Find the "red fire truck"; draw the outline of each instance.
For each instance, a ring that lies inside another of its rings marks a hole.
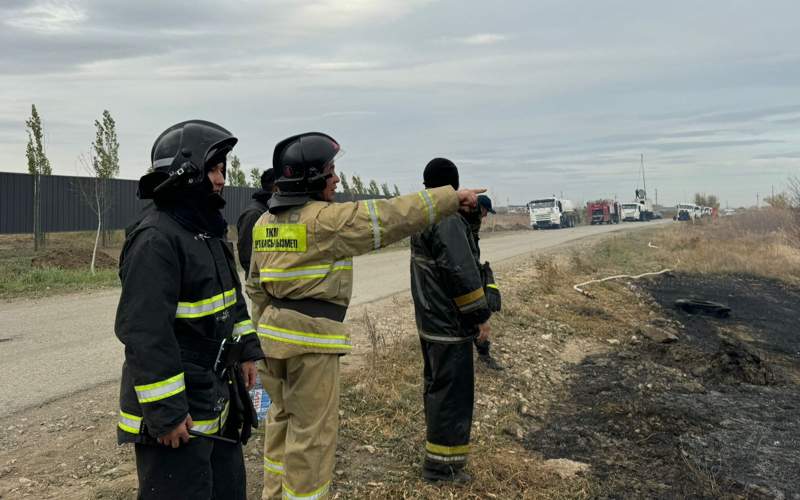
[[[620,222],[621,216],[621,206],[619,202],[608,200],[600,200],[587,203],[587,218],[592,225],[599,224],[616,224]]]

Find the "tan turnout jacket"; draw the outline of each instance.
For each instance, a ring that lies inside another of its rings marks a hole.
[[[253,253],[246,288],[253,302],[253,320],[258,322],[257,331],[267,358],[284,359],[306,353],[347,354],[352,348],[350,336],[343,322],[273,306],[275,299],[291,300],[316,299],[347,307],[351,298],[353,279],[353,256],[375,250],[413,234],[457,211],[459,206],[455,190],[447,186],[385,200],[372,200],[345,203],[309,202],[276,215],[268,213],[261,216],[253,230]]]

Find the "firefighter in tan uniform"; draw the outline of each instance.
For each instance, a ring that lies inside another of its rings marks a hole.
[[[334,463],[338,424],[339,384],[339,356],[351,352],[352,346],[348,331],[343,323],[351,296],[353,280],[352,256],[375,250],[415,233],[457,211],[460,206],[475,206],[478,190],[454,190],[450,187],[426,190],[392,199],[332,204],[337,183],[334,160],[341,148],[334,139],[322,133],[306,133],[285,139],[276,145],[273,160],[277,191],[270,203],[269,212],[260,218],[253,229],[253,250],[247,288],[253,303],[253,319],[267,359],[261,373],[263,383],[272,400],[266,426],[263,498],[315,499],[328,497]]]

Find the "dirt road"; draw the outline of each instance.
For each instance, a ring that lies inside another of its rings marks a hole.
[[[5,381],[0,388],[0,418],[27,408],[117,379],[122,361],[122,347],[113,334],[113,323],[119,296],[119,289],[106,291],[62,296],[29,301],[15,301],[0,303],[0,317],[3,321],[0,336],[0,380]],[[625,224],[614,226],[585,226],[567,230],[549,231],[517,231],[481,239],[482,258],[494,263],[516,256],[550,248],[572,241],[616,231],[641,229],[654,226],[657,222],[646,224]],[[409,265],[408,250],[395,250],[366,255],[356,259],[353,305],[364,304],[406,290],[409,284]]]

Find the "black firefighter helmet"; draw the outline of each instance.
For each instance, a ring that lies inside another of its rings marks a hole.
[[[337,141],[327,134],[316,132],[309,132],[289,137],[281,141],[276,145],[273,156],[273,165],[275,176],[274,183],[277,190],[270,203],[270,211],[279,211],[286,208],[303,204],[315,198],[326,188],[327,180],[332,174],[324,172],[326,167],[334,163],[335,159],[339,156],[341,149]]]
[[[161,196],[170,196],[181,191],[198,189],[206,183],[208,171],[219,163],[225,163],[227,155],[238,141],[228,130],[217,124],[201,120],[189,120],[172,126],[160,134],[154,143],[151,152],[152,171],[141,178],[139,182],[138,194],[141,199],[148,199]]]

